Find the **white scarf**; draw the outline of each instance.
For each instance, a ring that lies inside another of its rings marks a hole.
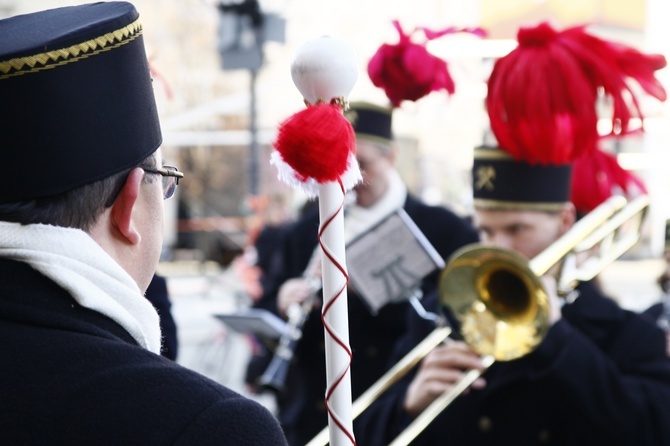
[[[14,223],[0,222],[0,257],[27,263],[70,293],[75,300],[81,305],[109,317],[121,326],[143,347],[159,355],[161,344],[161,335],[158,314],[152,305],[142,294],[138,286],[128,273],[117,263],[87,234],[82,230],[38,224],[22,225]]]
[[[346,208],[344,219],[344,223],[345,241],[349,241],[371,227],[392,212],[404,206],[407,196],[407,189],[398,172],[392,169],[388,174],[389,186],[383,197],[373,205],[367,208],[362,207],[354,204]]]

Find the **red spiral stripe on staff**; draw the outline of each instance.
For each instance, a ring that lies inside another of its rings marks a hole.
[[[344,276],[345,280],[344,284],[323,308],[321,318],[324,328],[330,337],[347,353],[349,360],[347,366],[341,374],[327,390],[325,398],[325,403],[328,414],[334,421],[336,425],[349,439],[354,446],[357,445],[353,433],[348,431],[346,427],[341,423],[336,413],[332,411],[329,402],[330,398],[338,386],[345,377],[351,366],[352,358],[352,352],[349,346],[339,338],[327,323],[325,317],[332,306],[342,294],[346,288],[349,280],[349,277],[344,266],[342,266],[328,250],[326,245],[322,241],[322,235],[337,215],[343,211],[344,203],[345,188],[342,180],[338,180],[342,193],[343,198],[341,204],[334,214],[329,217],[322,225],[318,234],[318,239],[320,247],[328,259],[340,272]]]

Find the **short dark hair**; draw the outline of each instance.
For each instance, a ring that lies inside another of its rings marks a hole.
[[[90,183],[57,195],[10,203],[0,204],[0,220],[3,221],[24,224],[47,224],[62,227],[76,228],[88,231],[102,213],[114,203],[125,183],[130,172],[136,167],[157,167],[154,153],[140,163],[139,165],[98,181]],[[145,175],[143,181],[151,181],[155,179],[153,175]]]

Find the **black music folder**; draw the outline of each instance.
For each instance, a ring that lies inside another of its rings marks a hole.
[[[234,330],[243,334],[252,334],[264,338],[274,340],[278,339],[286,332],[287,323],[283,320],[271,312],[263,309],[259,309],[251,308],[228,314],[219,314],[213,315],[219,320]]]
[[[351,285],[364,299],[374,315],[386,304],[407,300],[419,289],[422,279],[436,269],[445,267],[445,262],[409,216],[403,209],[398,209],[372,227],[349,242],[346,247],[346,263]]]

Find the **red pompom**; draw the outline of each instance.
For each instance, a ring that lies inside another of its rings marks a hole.
[[[601,150],[595,150],[589,154],[576,160],[573,164],[571,200],[579,213],[585,214],[591,211],[613,195],[618,194],[629,197],[648,193],[642,181],[632,173],[622,168],[618,162],[616,156]]]
[[[341,109],[338,105],[328,104],[319,104],[305,109],[293,115],[280,125],[274,146],[284,162],[290,166],[295,172],[297,179],[303,182],[313,178],[318,184],[338,180],[347,171],[350,154],[355,153],[355,133],[350,123],[343,115]]]
[[[558,33],[545,22],[534,28],[521,28],[518,34],[519,47],[497,61],[489,79],[486,103],[492,130],[500,146],[516,158],[530,163],[551,164],[568,163],[594,149],[598,139],[596,102],[601,91],[612,103],[612,130],[618,134],[628,133],[630,117],[642,117],[635,94],[627,83],[632,77],[648,94],[665,101],[665,89],[654,76],[655,71],[665,66],[665,59],[659,55],[645,55],[631,48],[602,40],[585,32],[584,27],[574,27]]]
[[[383,89],[394,107],[399,107],[403,100],[415,101],[434,91],[445,90],[450,94],[455,93],[455,86],[445,61],[436,57],[427,51],[425,44],[418,44],[411,41],[411,37],[413,33],[405,34],[397,20],[392,22],[399,34],[399,42],[393,45],[383,44],[372,57],[368,64],[368,73],[373,85]],[[468,32],[479,35],[484,33],[479,29],[462,29],[450,28],[440,31],[433,31],[423,28],[419,28],[414,31],[423,31],[428,41],[444,35],[459,32]]]

